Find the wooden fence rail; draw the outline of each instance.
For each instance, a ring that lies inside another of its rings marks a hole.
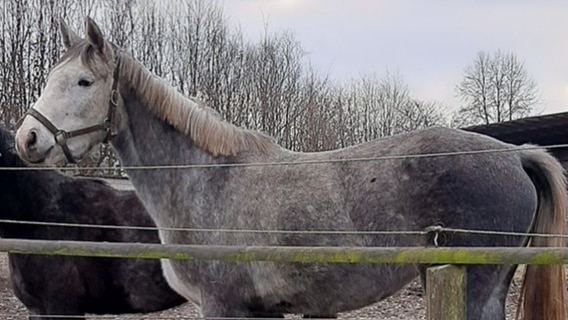
[[[0,239],[0,252],[19,254],[36,254],[57,256],[156,259],[195,260],[215,260],[237,262],[264,261],[302,263],[348,263],[381,264],[389,263],[400,264],[432,264],[437,266],[428,268],[427,272],[425,296],[428,320],[465,320],[466,313],[465,280],[466,275],[464,265],[489,264],[568,264],[568,248],[564,247],[547,248],[521,247],[349,247],[306,247],[187,245],[94,242],[76,241],[63,241]]]
[[[568,264],[568,248],[562,247],[547,248],[523,247],[362,247],[293,247],[271,246],[231,246],[209,245],[186,245],[96,242],[73,241],[24,240],[18,239],[0,239],[0,252],[70,256],[157,259],[192,260],[217,260],[238,262],[262,261],[308,263],[356,263],[373,264],[382,263],[411,264],[533,264]]]

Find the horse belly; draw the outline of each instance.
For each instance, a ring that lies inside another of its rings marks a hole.
[[[263,298],[264,303],[268,306],[272,303],[290,305],[288,312],[293,313],[316,314],[334,314],[361,308],[379,301],[395,293],[419,275],[415,265],[364,265],[342,264],[318,264],[300,265],[294,264],[282,265],[278,268],[273,264],[266,264],[262,270],[258,270],[253,273],[256,292]]]

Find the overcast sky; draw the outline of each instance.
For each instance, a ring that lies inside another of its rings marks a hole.
[[[455,86],[461,80],[465,67],[471,63],[479,51],[493,52],[497,50],[512,51],[523,61],[528,72],[538,84],[543,102],[539,108],[544,114],[568,111],[568,0],[529,1],[525,0],[462,0],[456,1],[428,0],[221,0],[230,22],[241,27],[246,36],[251,40],[258,39],[267,23],[270,31],[287,30],[293,32],[308,54],[307,59],[319,70],[340,81],[358,77],[362,74],[375,73],[380,76],[387,70],[398,73],[408,85],[413,96],[420,99],[440,101],[453,106],[459,106],[459,101],[455,96]]]

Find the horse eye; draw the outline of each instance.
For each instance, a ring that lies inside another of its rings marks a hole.
[[[92,85],[93,82],[85,79],[82,79],[78,81],[78,84],[79,86],[88,87],[91,85]]]

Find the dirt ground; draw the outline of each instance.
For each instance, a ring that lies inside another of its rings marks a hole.
[[[376,304],[363,309],[341,314],[339,319],[370,319],[393,320],[403,319],[408,320],[421,320],[426,318],[422,292],[418,281],[414,281],[401,291],[382,302]],[[0,320],[27,320],[28,311],[12,293],[10,285],[9,272],[7,265],[7,257],[4,253],[0,253]],[[164,319],[197,319],[197,314],[191,304],[187,303],[176,308],[157,313],[147,314],[136,314],[117,316],[110,315],[102,317],[92,316],[87,317],[88,320],[106,319],[113,320],[140,319],[153,320]],[[511,302],[517,297],[519,282],[518,277],[516,277],[509,297],[509,301],[507,305],[508,319],[513,319],[515,309]]]

